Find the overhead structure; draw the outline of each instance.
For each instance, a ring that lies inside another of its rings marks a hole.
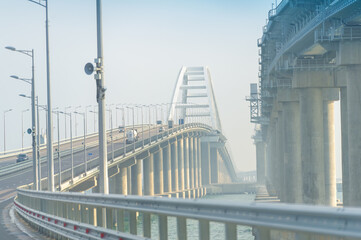
[[[187,67],[183,66],[181,69],[174,89],[170,107],[168,120],[172,120],[176,123],[185,123],[202,122],[212,126],[212,128],[222,132],[222,129],[214,94],[212,81],[210,75],[208,66],[200,67]]]

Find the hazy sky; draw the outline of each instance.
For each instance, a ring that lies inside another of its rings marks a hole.
[[[106,103],[136,103],[145,104],[170,102],[172,91],[181,66],[209,66],[224,133],[228,139],[236,166],[241,171],[255,170],[255,149],[252,139],[254,125],[249,122],[249,108],[245,98],[249,93],[249,83],[258,81],[258,48],[256,42],[262,35],[262,26],[265,25],[267,13],[272,4],[272,0],[245,1],[241,0],[157,0],[103,0],[103,34],[104,44],[106,99]],[[0,67],[1,94],[0,99],[0,151],[3,151],[3,111],[10,108],[15,110],[6,114],[6,143],[7,149],[21,148],[21,111],[30,107],[30,100],[17,96],[21,93],[30,95],[30,85],[8,77],[13,74],[26,78],[31,78],[31,62],[29,57],[4,49],[5,46],[13,46],[19,49],[35,49],[35,64],[36,90],[42,105],[46,103],[45,17],[45,9],[26,0],[2,1],[0,11]],[[49,0],[50,46],[52,105],[55,107],[95,105],[95,80],[83,72],[85,63],[92,62],[96,56],[96,29],[95,0]],[[24,128],[28,128],[31,124],[30,112],[25,112],[24,117]],[[30,135],[25,135],[25,145],[30,146]],[[89,127],[92,131],[92,117],[89,116]],[[62,117],[61,122],[61,138],[64,130]],[[44,125],[44,111],[41,120]]]

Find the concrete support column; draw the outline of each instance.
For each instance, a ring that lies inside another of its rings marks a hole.
[[[131,184],[132,186],[131,177],[131,167],[127,167],[127,184],[128,194],[131,194]]]
[[[171,192],[172,181],[171,170],[171,158],[170,145],[168,144],[162,149],[163,153],[163,172],[164,190],[166,192]]]
[[[303,202],[307,204],[321,205],[325,205],[325,186],[324,163],[323,128],[323,107],[322,88],[305,88],[299,90],[300,96],[300,108],[301,130],[301,155],[302,161],[303,183]]]
[[[208,185],[211,183],[210,178],[211,169],[210,168],[210,146],[209,142],[205,142],[201,143],[201,161],[202,181],[203,185]]]
[[[119,186],[119,188],[117,188],[120,192],[118,193],[125,195],[129,194],[128,193],[127,174],[127,168],[121,168],[120,171],[120,173],[116,175],[116,181]]]
[[[257,183],[260,184],[265,184],[265,171],[266,167],[265,158],[265,143],[261,140],[263,139],[255,139],[256,153],[256,160],[257,178]]]
[[[325,204],[327,205],[336,207],[337,203],[336,202],[336,171],[335,148],[335,137],[334,114],[334,101],[324,101],[323,110],[323,116],[324,138],[324,152],[325,174]]]
[[[277,188],[279,198],[281,202],[285,202],[286,195],[285,188],[285,179],[284,175],[285,171],[284,164],[284,126],[283,115],[283,111],[278,111],[277,128],[276,127],[277,135],[277,141],[276,139],[277,147],[277,156],[276,160],[277,172],[277,182],[278,190]]]
[[[184,177],[185,189],[187,189],[187,191],[190,187],[190,183],[189,178],[190,177],[189,170],[189,141],[187,137],[185,137],[184,139],[183,137],[184,143],[183,153],[184,165]]]
[[[198,182],[200,187],[204,186],[203,185],[202,178],[202,169],[201,165],[203,164],[201,164],[202,158],[201,143],[201,139],[202,138],[198,137],[198,142],[197,140],[198,148],[197,146],[198,151],[197,149],[198,155]]]
[[[342,182],[343,202],[343,206],[350,206],[349,204],[350,188],[349,190],[350,182],[349,177],[350,177],[349,173],[348,146],[348,121],[347,100],[347,89],[345,88],[341,88],[340,91],[340,95],[341,127],[341,137],[342,159]]]
[[[178,144],[177,140],[171,144],[171,165],[172,187],[172,191],[178,191],[179,188],[178,181]]]
[[[138,160],[137,160],[135,165],[131,166],[131,177],[132,185],[131,194],[134,195],[142,196],[142,161]]]
[[[189,164],[188,162],[189,170],[189,178],[190,188],[194,189],[194,166],[193,162],[194,162],[193,156],[194,152],[193,137],[190,137],[188,138],[189,142],[189,148],[188,155]]]
[[[303,203],[302,194],[302,172],[301,149],[301,143],[300,120],[300,111],[298,102],[283,102],[284,113],[285,135],[284,162],[285,160],[285,184],[286,198],[285,202],[292,203]]]
[[[361,73],[361,65],[348,65],[347,68],[347,101],[348,123],[348,146],[349,176],[349,205],[357,207],[361,206],[361,138],[361,83],[360,79]],[[361,46],[360,46],[353,51],[360,52]]]
[[[154,154],[150,154],[150,156],[144,159],[143,162],[143,170],[144,188],[144,195],[148,195],[153,196],[154,194],[154,173],[153,164]]]
[[[154,163],[153,161],[154,167],[154,188],[155,194],[162,194],[164,193],[163,178],[163,152],[161,148],[159,151],[154,154]]]
[[[212,147],[211,145],[210,152],[211,172],[211,183],[218,183],[219,178],[218,173],[219,168],[218,159],[218,152],[217,147]]]
[[[183,144],[184,142],[182,137],[178,142],[178,171],[179,175],[178,173],[179,180],[178,178],[178,183],[180,190],[184,190],[185,188],[185,178],[184,161],[184,146]]]
[[[194,137],[193,140],[193,161],[194,177],[194,185],[197,189],[199,185],[198,172],[198,137]]]

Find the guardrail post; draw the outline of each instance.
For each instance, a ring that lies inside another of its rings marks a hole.
[[[144,186],[144,195],[148,195],[153,196],[154,194],[154,167],[153,165],[154,155],[152,152],[149,157],[145,158],[143,161],[143,168]]]
[[[165,215],[160,215],[158,216],[159,218],[159,239],[162,240],[167,240],[168,238],[168,227],[167,216]]]
[[[199,239],[202,240],[209,240],[210,238],[210,232],[209,225],[209,221],[201,219],[199,221]]]
[[[81,205],[81,222],[84,223],[89,223],[89,207],[85,205]]]
[[[110,229],[114,229],[113,213],[112,209],[110,208],[106,208],[106,228]]]
[[[137,228],[136,213],[135,211],[129,211],[129,223],[130,233],[134,235],[137,235]]]
[[[143,213],[143,236],[149,238],[151,238],[151,215],[148,213]]]
[[[187,231],[186,218],[184,217],[177,217],[177,233],[178,239],[185,240],[187,239]]]
[[[225,239],[230,240],[237,240],[237,225],[233,223],[225,223]]]
[[[96,208],[92,207],[89,206],[89,221],[88,219],[89,224],[96,226],[97,226],[97,212]]]
[[[116,230],[122,232],[124,232],[124,211],[122,210],[117,210],[116,213],[117,226],[115,227],[117,227]]]
[[[102,227],[104,226],[103,219],[103,208],[101,207],[96,207],[96,215],[95,213],[96,221],[96,226]]]

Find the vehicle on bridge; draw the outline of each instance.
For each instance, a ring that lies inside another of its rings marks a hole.
[[[29,158],[27,155],[27,154],[19,154],[17,157],[16,163],[22,162],[30,159]]]
[[[125,130],[124,126],[119,126],[119,132],[121,133],[125,131]]]
[[[159,126],[159,132],[161,132],[165,131],[165,129],[162,125],[160,128]]]
[[[134,143],[134,142],[138,141],[139,136],[137,130],[135,129],[129,129],[131,130],[127,130],[126,135],[126,144]]]

